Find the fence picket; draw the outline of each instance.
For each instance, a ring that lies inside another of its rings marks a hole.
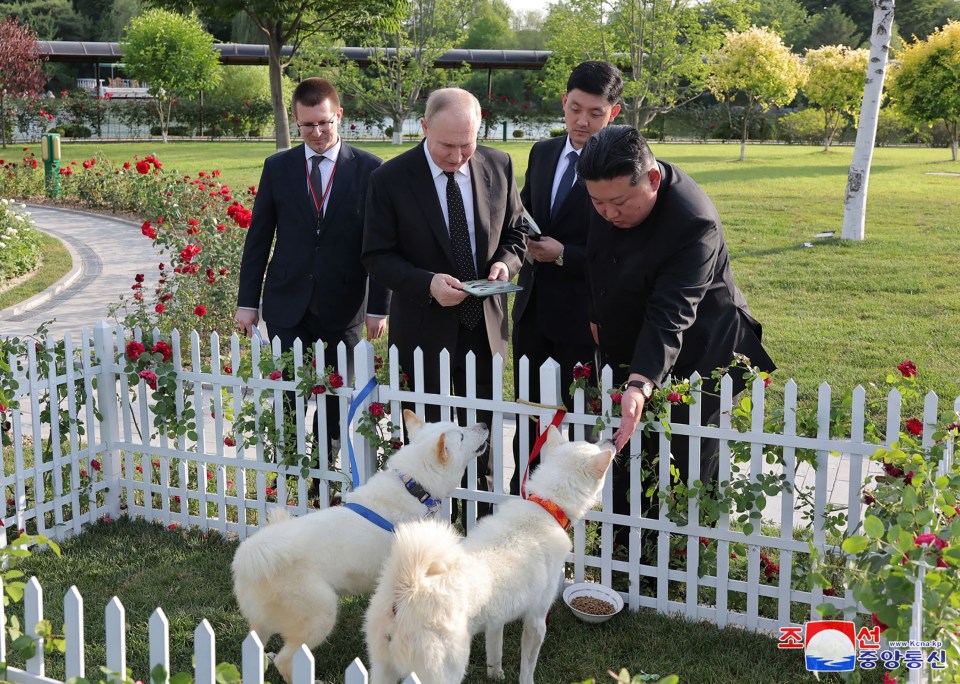
[[[106,661],[106,665],[109,671],[117,676],[116,681],[120,684],[126,673],[126,632],[125,609],[118,598],[114,597],[107,605],[105,611]]]
[[[73,677],[81,678],[85,676],[85,667],[84,654],[85,650],[84,627],[84,612],[83,599],[76,586],[71,586],[64,596],[64,635],[66,644],[65,663],[65,676],[68,680]]]
[[[251,631],[244,640],[242,646],[242,662],[241,673],[243,684],[264,684],[264,649],[263,644],[256,632]]]
[[[194,640],[195,680],[196,684],[216,684],[216,670],[215,635],[208,621],[204,618],[194,631]]]
[[[43,619],[43,590],[35,576],[27,582],[24,592],[24,618],[23,631],[35,639],[37,646],[34,655],[26,661],[26,671],[39,676],[44,676],[45,672],[44,649],[43,651],[44,639],[37,636],[35,629],[37,624]]]
[[[157,607],[151,616],[148,623],[149,645],[149,665],[152,684],[169,684],[170,678],[169,622],[162,608]],[[164,678],[159,682],[153,678],[154,669],[159,666],[164,670]]]
[[[299,648],[295,653],[292,660],[292,680],[291,684],[313,684],[315,680],[315,664],[313,655],[305,645],[301,644]]]
[[[344,684],[368,684],[368,673],[360,658],[355,658],[345,671]]]

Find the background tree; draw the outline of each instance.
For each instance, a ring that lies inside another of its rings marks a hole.
[[[851,49],[836,44],[806,51],[806,65],[809,75],[803,90],[808,102],[819,107],[823,116],[823,136],[824,152],[827,152],[836,134],[845,123],[847,115],[856,120],[860,109],[869,53],[864,49]]]
[[[268,62],[270,69],[271,99],[274,116],[277,150],[290,147],[289,120],[287,114],[288,103],[283,97],[283,73],[305,39],[322,31],[333,37],[360,31],[366,28],[395,20],[399,16],[401,0],[260,0],[219,0],[212,2],[201,0],[148,0],[153,4],[182,11],[193,10],[207,20],[230,21],[239,13],[245,13],[264,35],[268,46]],[[291,47],[293,54],[288,58],[280,54],[285,46]]]
[[[186,98],[213,87],[220,81],[221,76],[218,56],[213,47],[214,37],[205,31],[195,16],[187,17],[161,9],[152,9],[131,21],[121,46],[124,52],[122,63],[124,72],[132,78],[143,81],[149,85],[149,92],[155,102],[163,141],[167,141],[173,103],[179,97]]]
[[[543,30],[545,18],[545,12],[531,10],[524,12],[515,12],[511,24],[516,40],[516,48],[526,50],[545,50],[546,37]]]
[[[480,0],[468,11],[466,34],[457,47],[469,49],[514,49],[516,45],[516,36],[512,26],[514,18],[514,13],[505,0]]]
[[[872,0],[874,11],[874,23],[871,35],[868,71],[866,75],[857,136],[846,187],[842,239],[864,240],[865,213],[869,175],[876,134],[888,58],[889,46],[894,18],[894,0]]]
[[[21,0],[17,2],[0,2],[0,16],[17,18],[21,23],[29,25],[39,40],[81,40],[88,39],[84,34],[84,21],[76,11],[70,0]]]
[[[933,32],[926,40],[918,40],[908,45],[899,56],[898,65],[893,69],[891,91],[900,109],[910,117],[919,121],[930,122],[941,119],[945,122],[950,134],[951,157],[955,163],[958,159],[958,121],[960,117],[960,22],[949,22],[946,26]]]
[[[791,47],[795,51],[799,51],[806,44],[810,29],[810,15],[800,0],[766,0],[759,3],[756,8],[751,14],[751,22],[755,25],[771,28],[781,36],[785,44]]]
[[[776,33],[767,28],[753,27],[745,32],[728,32],[723,46],[710,57],[711,71],[708,81],[709,88],[714,95],[732,108],[736,102],[743,102],[742,110],[740,161],[744,159],[750,121],[769,106],[783,106],[790,103],[805,80],[806,74],[798,56],[790,52]]]
[[[908,39],[914,36],[927,36],[934,30],[944,25],[951,19],[960,19],[960,0],[902,0],[897,4],[896,17],[896,25],[900,35]],[[828,3],[823,0],[801,0],[811,14],[821,13],[827,7],[835,6],[854,22],[861,36],[871,36],[874,25],[874,3],[861,0],[834,0]]]
[[[16,19],[7,16],[0,25],[0,43],[3,47],[0,51],[0,143],[4,149],[7,145],[9,125],[6,101],[8,97],[19,97],[32,94],[43,87],[46,79],[42,65],[45,57],[41,54],[36,35],[28,25],[22,24]]]
[[[572,69],[584,60],[609,60],[611,52],[609,29],[606,27],[603,2],[599,0],[562,0],[556,4],[551,5],[545,20],[543,29],[546,36],[545,47],[550,53],[539,75],[538,89],[543,97],[559,99],[566,89],[566,83]]]
[[[806,45],[812,48],[820,47],[826,45],[845,45],[851,47],[859,47],[863,40],[864,32],[860,30],[855,21],[846,14],[836,5],[829,5],[821,12],[812,16],[809,22],[809,28]]]
[[[338,49],[327,50],[314,42],[299,63],[298,69],[303,73],[320,71],[329,74],[342,97],[354,98],[360,107],[377,113],[381,118],[393,121],[393,144],[402,144],[403,124],[417,108],[422,94],[433,88],[446,85],[460,78],[459,70],[434,69],[433,63],[440,55],[453,48],[462,36],[465,7],[456,0],[405,0],[403,18],[399,25],[366,32],[361,38],[361,45],[371,51],[371,65],[363,69],[351,60],[345,59]],[[332,69],[323,64],[338,61],[338,65]]]

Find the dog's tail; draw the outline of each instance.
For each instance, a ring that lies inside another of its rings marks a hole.
[[[457,587],[459,576],[458,570],[464,562],[464,556],[460,546],[461,538],[448,523],[435,520],[419,520],[398,525],[392,552],[384,565],[374,600],[398,620],[425,626],[434,620],[438,614],[447,614],[459,600]]]

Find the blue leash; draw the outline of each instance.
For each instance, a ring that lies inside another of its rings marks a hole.
[[[355,503],[343,503],[344,507],[353,511],[379,527],[392,534],[394,533],[394,526],[388,521],[378,514],[366,507]]]
[[[348,411],[347,424],[352,425],[353,420],[357,411],[362,403],[377,385],[376,378],[372,377],[368,382],[351,400]],[[348,452],[352,476],[352,486],[355,491],[360,485],[358,472],[354,449],[352,441],[348,436],[347,442]],[[392,525],[389,529],[392,533]],[[383,522],[390,526],[385,520]],[[382,527],[381,523],[376,523]]]

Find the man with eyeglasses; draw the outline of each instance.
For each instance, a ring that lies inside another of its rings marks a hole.
[[[262,310],[270,338],[279,337],[282,350],[290,349],[298,337],[306,349],[320,340],[326,343],[325,358],[317,359],[318,373],[324,364],[336,365],[336,347],[342,340],[351,350],[361,338],[365,323],[368,340],[379,338],[385,331],[389,292],[369,280],[360,259],[368,182],[372,171],[379,167],[383,160],[342,141],[337,132],[343,113],[336,88],[323,78],[307,78],[296,87],[292,97],[292,112],[304,144],[274,154],[265,161],[253,210],[252,221],[245,240],[239,278],[238,307],[235,318],[239,329],[249,337],[258,323],[262,292]],[[339,435],[339,405],[334,396],[327,404],[327,448]]]

